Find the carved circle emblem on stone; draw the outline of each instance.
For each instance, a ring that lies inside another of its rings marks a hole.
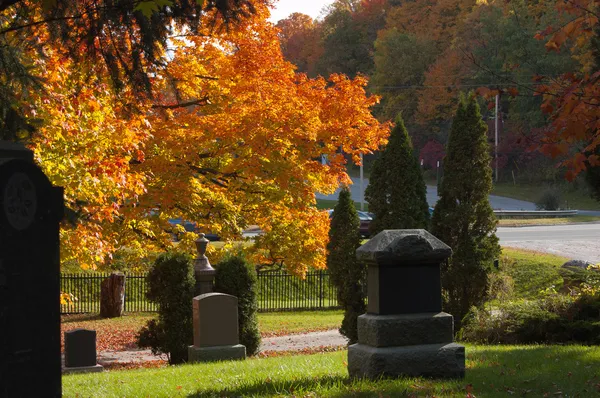
[[[33,223],[37,205],[36,190],[34,185],[28,176],[24,173],[17,172],[12,175],[7,182],[4,191],[4,211],[7,219],[10,225],[17,230],[21,231],[26,229]]]

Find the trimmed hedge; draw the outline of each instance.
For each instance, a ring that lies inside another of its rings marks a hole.
[[[261,339],[258,327],[257,310],[258,312],[257,297],[257,278],[255,269],[243,256],[239,255],[227,257],[222,261],[216,265],[215,286],[215,291],[218,292],[232,295],[238,297],[238,311],[239,333],[240,343],[246,347],[247,355],[254,355],[258,353]]]

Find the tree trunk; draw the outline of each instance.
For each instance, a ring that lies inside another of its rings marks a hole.
[[[125,280],[125,275],[121,273],[113,273],[101,283],[101,296],[100,315],[104,318],[111,318],[123,316],[124,308]]]

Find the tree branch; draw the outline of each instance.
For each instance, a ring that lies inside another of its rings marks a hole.
[[[207,95],[205,97],[195,100],[168,105],[156,104],[152,105],[152,108],[157,109],[174,109],[183,108],[191,106],[198,106],[205,105],[209,103],[209,99]]]

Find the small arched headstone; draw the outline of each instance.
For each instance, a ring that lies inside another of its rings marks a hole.
[[[81,373],[86,372],[99,372],[103,370],[103,367],[97,363],[96,340],[96,330],[75,329],[64,333],[65,361],[64,373],[68,373],[77,372]]]

